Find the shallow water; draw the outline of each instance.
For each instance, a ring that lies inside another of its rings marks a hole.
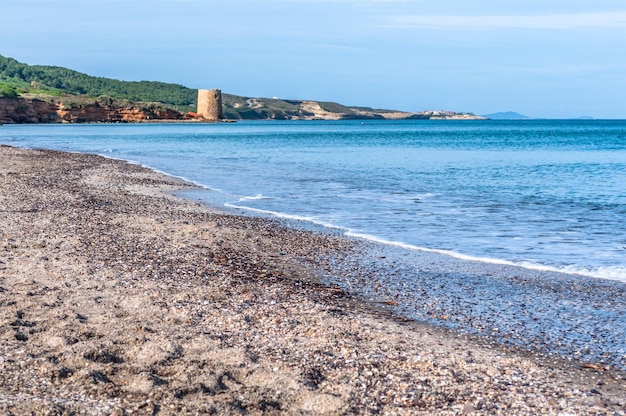
[[[365,243],[358,253],[336,259],[323,259],[319,266],[325,270],[324,276],[329,283],[338,284],[346,290],[361,294],[372,302],[398,305],[390,308],[406,317],[489,337],[497,342],[567,358],[601,363],[626,370],[626,284],[619,281],[528,269],[523,267],[462,260],[439,254]]]

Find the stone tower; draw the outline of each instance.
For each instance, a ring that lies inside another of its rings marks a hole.
[[[201,115],[204,119],[212,121],[217,121],[222,119],[222,98],[220,89],[211,89],[213,90],[200,89],[198,92],[198,96],[197,113]]]

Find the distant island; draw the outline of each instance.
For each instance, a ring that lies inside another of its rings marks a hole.
[[[484,117],[493,120],[524,120],[531,119],[531,117],[526,116],[516,112],[511,111],[507,111],[505,112],[500,112],[484,115]]]
[[[57,123],[112,122],[191,121],[202,121],[197,112],[198,90],[177,84],[149,81],[132,82],[92,76],[62,67],[23,64],[14,59],[0,55],[0,123]],[[468,120],[485,119],[486,117],[451,111],[433,111],[409,112],[343,105],[338,103],[307,100],[294,100],[274,98],[256,98],[222,94],[222,115],[225,120],[362,120],[391,119]]]

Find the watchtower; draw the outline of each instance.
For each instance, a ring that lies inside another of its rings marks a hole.
[[[210,90],[202,89],[198,89],[198,96],[197,113],[201,115],[204,119],[212,121],[217,121],[222,119],[222,98],[220,89],[214,89]]]

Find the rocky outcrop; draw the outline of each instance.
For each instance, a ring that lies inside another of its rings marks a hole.
[[[96,101],[96,102],[84,105],[68,105],[61,103],[57,104],[57,113],[62,122],[78,123],[91,122],[142,122],[154,120],[179,120],[183,118],[181,113],[171,109],[154,105],[142,106],[135,104],[120,105],[120,102],[111,99],[109,102]]]
[[[41,123],[60,122],[59,117],[54,106],[42,100],[18,98],[8,98],[0,97],[0,123]]]
[[[469,120],[484,119],[486,118],[469,113],[460,113],[448,111],[436,111],[408,112],[389,110],[383,110],[364,107],[350,107],[332,102],[323,102],[308,100],[283,100],[276,97],[272,98],[254,98],[225,95],[224,106],[224,117],[232,119],[263,119],[286,120],[378,120],[428,119],[449,120]]]
[[[101,97],[96,99],[58,98],[50,98],[46,100],[31,98],[20,97],[18,98],[0,98],[0,123],[75,123],[98,122],[140,122],[164,120],[172,121],[184,119],[183,114],[170,108],[154,103],[140,103],[116,100],[108,97]]]

